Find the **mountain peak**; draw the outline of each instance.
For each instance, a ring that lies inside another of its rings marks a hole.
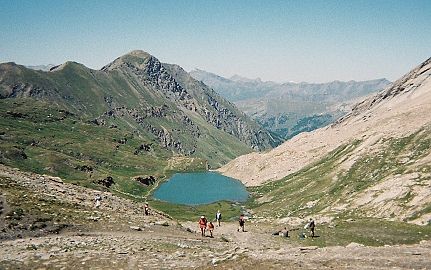
[[[147,52],[146,52],[142,50],[134,50],[130,52],[124,55],[123,54],[123,58],[125,56],[133,56],[141,58],[146,58],[153,57],[152,55]]]
[[[159,60],[150,54],[142,50],[134,50],[132,51],[119,57],[112,62],[102,68],[103,71],[115,70],[123,66],[135,66],[136,68],[143,69],[147,66],[148,62],[152,61],[159,62]]]
[[[66,62],[60,65],[54,66],[49,69],[49,71],[54,72],[62,70],[66,68],[70,68],[77,67],[81,68],[84,67],[84,68],[86,67],[82,64],[72,61],[66,61]]]

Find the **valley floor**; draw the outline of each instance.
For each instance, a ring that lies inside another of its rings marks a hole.
[[[94,191],[80,187],[63,183],[60,179],[26,173],[0,165],[0,181],[2,208],[0,215],[0,269],[176,269],[180,268],[225,269],[359,269],[431,269],[431,241],[422,241],[418,244],[375,247],[368,247],[353,243],[346,246],[317,247],[310,238],[298,242],[298,231],[293,231],[289,238],[271,235],[280,225],[250,221],[246,222],[246,232],[237,232],[237,222],[222,222],[222,227],[215,227],[214,238],[199,236],[197,225],[197,221],[179,223],[156,211],[150,216],[143,216],[143,204],[120,198],[108,193],[103,193],[102,207],[96,210],[93,206]],[[62,225],[59,230],[47,231],[55,225]],[[23,213],[18,218],[15,214],[18,206]]]

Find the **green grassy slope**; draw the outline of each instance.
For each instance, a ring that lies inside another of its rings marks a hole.
[[[82,120],[78,116],[46,102],[26,98],[10,100],[0,100],[0,162],[4,164],[25,170],[43,174],[47,174],[61,177],[67,181],[92,188],[103,189],[103,185],[97,184],[98,180],[111,176],[115,183],[110,189],[122,193],[127,193],[139,197],[145,195],[149,188],[133,179],[139,176],[153,176],[157,179],[164,179],[174,171],[205,169],[205,161],[192,158],[183,158],[181,163],[170,164],[174,158],[171,152],[161,148],[153,138],[145,137],[142,133],[138,135],[129,130],[124,130],[95,125]],[[143,144],[151,145],[150,150],[146,151],[135,151]]]

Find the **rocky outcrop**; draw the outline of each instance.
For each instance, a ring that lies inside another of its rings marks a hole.
[[[257,129],[239,117],[228,109],[224,107],[220,107],[217,101],[209,97],[209,102],[213,107],[216,110],[216,114],[212,111],[207,109],[203,109],[203,114],[205,117],[206,121],[210,123],[217,128],[222,130],[236,137],[241,138],[241,140],[251,146],[254,150],[259,151],[265,150],[270,146],[277,146],[279,139],[275,138],[268,134],[268,132],[262,129],[255,130]]]
[[[80,171],[89,173],[93,172],[93,167],[86,165],[82,165],[75,167],[75,169]]]
[[[2,149],[0,146],[0,158],[4,159],[15,160],[24,160],[28,158],[27,155],[22,148],[15,147],[8,149]]]
[[[152,148],[151,145],[152,144],[141,144],[140,146],[135,149],[134,154],[137,155],[141,153],[142,152],[150,152]]]
[[[149,176],[140,176],[135,178],[135,181],[137,181],[146,186],[154,185],[156,181],[155,177],[151,175]]]
[[[105,177],[107,178],[100,179],[96,181],[96,183],[103,186],[107,188],[110,188],[114,183],[115,185],[115,183],[112,177],[110,176]]]

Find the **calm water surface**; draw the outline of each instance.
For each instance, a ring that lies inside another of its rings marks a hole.
[[[160,186],[155,192],[153,196],[157,199],[173,203],[179,204],[194,205],[205,204],[223,200],[242,202],[246,201],[249,195],[244,186],[240,181],[227,177],[215,172],[202,172],[198,173],[177,173],[168,181],[160,185]]]

